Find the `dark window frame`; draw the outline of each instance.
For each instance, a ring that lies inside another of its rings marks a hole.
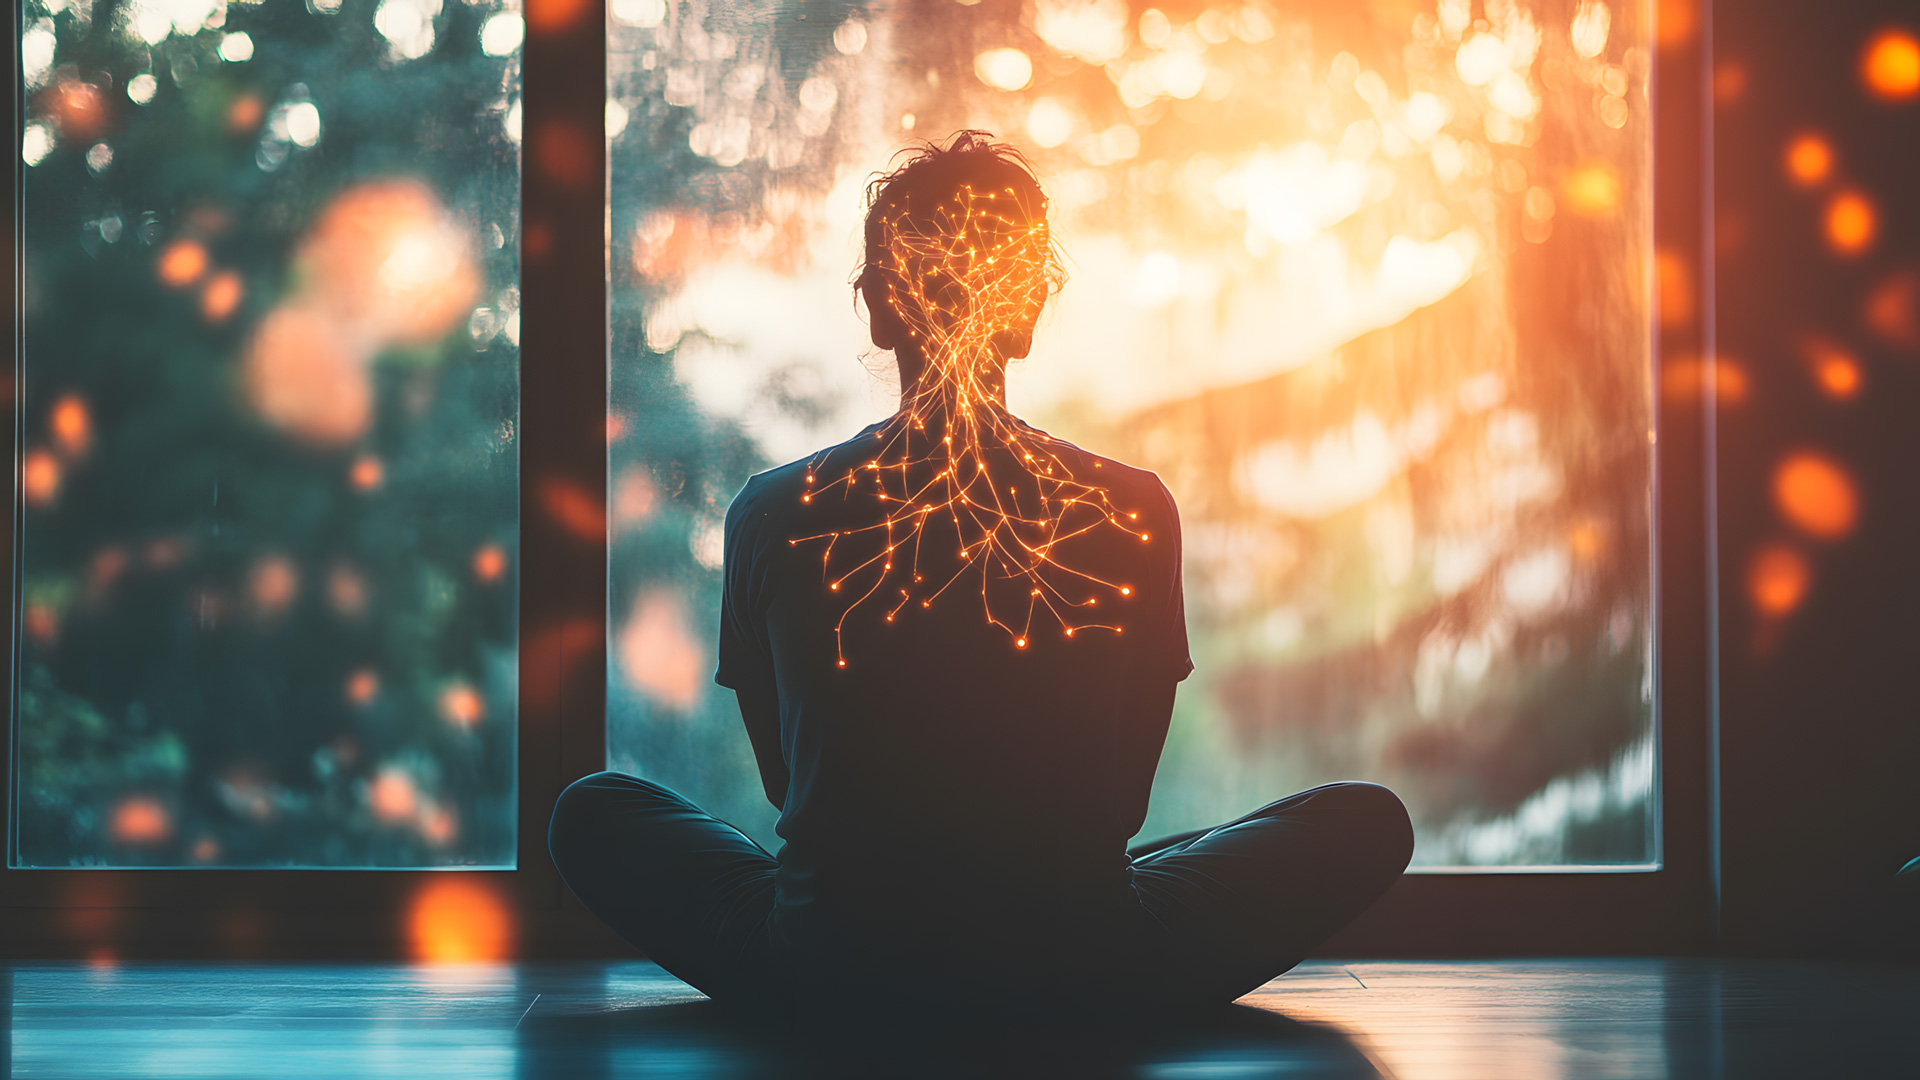
[[[561,483],[595,494],[604,516],[607,474],[606,199],[604,118],[606,33],[604,3],[595,0],[569,30],[529,34],[524,47],[522,313],[518,845],[515,871],[0,869],[0,955],[17,957],[153,956],[406,957],[408,902],[434,874],[463,873],[496,889],[514,914],[518,956],[578,956],[625,948],[567,893],[545,852],[547,813],[566,781],[605,767],[606,543],[583,540],[543,513],[541,491]],[[1699,951],[1711,942],[1714,925],[1712,682],[1709,448],[1711,394],[1704,404],[1656,399],[1655,566],[1661,863],[1658,870],[1409,874],[1379,905],[1322,949],[1329,954],[1451,955]],[[1708,297],[1706,187],[1710,54],[1705,0],[1683,0],[1701,31],[1689,42],[1655,50],[1654,245],[1687,255],[1693,295]],[[1707,355],[1701,320],[1651,330],[1656,379],[1662,356]],[[14,254],[5,273],[18,311],[21,160],[16,150],[10,173]],[[23,12],[16,4],[11,69],[15,148],[25,116],[18,47]],[[21,329],[16,317],[14,400],[0,421],[18,460]],[[13,526],[0,546],[18,596],[20,504],[16,469]],[[544,155],[577,159],[583,145],[593,158],[588,181],[540,167]],[[0,761],[10,848],[14,745],[11,723]],[[7,622],[12,670],[19,671],[18,609]]]

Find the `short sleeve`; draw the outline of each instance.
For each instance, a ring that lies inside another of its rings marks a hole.
[[[723,549],[724,553],[716,683],[732,689],[773,687],[774,669],[758,592],[765,575],[763,544],[758,543],[759,521],[752,509],[755,482],[752,478],[730,505],[725,521]]]
[[[1163,524],[1159,530],[1164,543],[1159,546],[1160,557],[1156,565],[1158,591],[1160,595],[1153,646],[1155,654],[1151,659],[1155,667],[1177,682],[1186,679],[1195,669],[1190,654],[1184,607],[1182,536],[1177,506],[1163,484],[1157,484],[1164,506]]]

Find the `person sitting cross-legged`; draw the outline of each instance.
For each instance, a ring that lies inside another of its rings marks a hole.
[[[1037,318],[1062,276],[1047,228],[1047,199],[1021,155],[975,131],[928,147],[870,186],[860,291],[876,345],[898,359],[900,410],[838,445],[751,478],[728,510],[717,682],[734,689],[783,844],[776,856],[666,786],[609,771],[578,780],[561,795],[550,826],[550,853],[566,882],[592,912],[672,974],[723,1003],[791,1011],[826,1005],[997,1003],[1022,1008],[1089,1002],[1173,1007],[1228,1002],[1285,971],[1374,902],[1405,870],[1414,844],[1406,809],[1387,788],[1339,782],[1289,796],[1215,827],[1127,847],[1144,821],[1179,682],[1189,675],[1177,507],[1157,476],[1088,452],[1021,422],[1005,406],[1005,365],[1028,354]]]

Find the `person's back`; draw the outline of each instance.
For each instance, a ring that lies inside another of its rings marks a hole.
[[[1066,1001],[1090,978],[1140,1000],[1227,1001],[1282,971],[1370,903],[1405,867],[1413,842],[1405,811],[1391,793],[1369,784],[1331,784],[1272,803],[1228,824],[1126,848],[1143,821],[1178,682],[1188,674],[1177,511],[1159,479],[1028,428],[1005,407],[1005,364],[1028,354],[1038,316],[1061,276],[1047,228],[1045,197],[1020,155],[966,131],[870,185],[861,291],[876,347],[893,352],[901,373],[900,411],[841,444],[752,478],[728,511],[718,681],[734,689],[784,845],[777,859],[676,793],[639,778],[605,772],[574,783],[556,806],[549,847],[568,884],[597,914],[675,975],[724,1000],[792,1008],[844,991],[875,998]]]
[[[1085,930],[1090,905],[1125,896],[1129,863],[1124,848],[1144,820],[1153,773],[1165,737],[1172,686],[1189,672],[1179,578],[1179,529],[1172,500],[1156,478],[1019,425],[1013,430],[1048,457],[1053,476],[1028,473],[1003,446],[988,449],[986,470],[964,458],[967,484],[937,485],[953,461],[939,451],[922,457],[908,442],[944,448],[942,423],[914,424],[904,416],[809,458],[753,477],[729,511],[719,682],[753,694],[757,687],[779,701],[761,741],[780,745],[784,781],[779,917],[804,934],[814,914],[853,918],[903,939],[930,932],[999,947],[1023,937],[1059,938],[1056,921]],[[955,880],[993,881],[992,889],[955,890]]]

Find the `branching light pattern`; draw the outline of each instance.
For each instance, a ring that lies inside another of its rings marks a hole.
[[[826,588],[852,597],[835,626],[837,665],[849,665],[840,637],[849,617],[872,599],[891,624],[911,603],[928,610],[965,578],[976,577],[986,621],[1006,631],[1016,649],[1028,649],[1037,623],[1058,626],[1066,637],[1092,630],[1123,634],[1123,625],[1098,613],[1102,591],[1131,598],[1135,588],[1061,561],[1064,545],[1099,530],[1113,530],[1140,543],[1152,542],[1134,510],[1120,510],[1093,476],[1075,476],[1064,444],[1018,421],[1002,402],[1007,336],[1031,327],[1058,274],[1043,213],[1029,214],[1013,188],[982,192],[965,185],[930,215],[893,211],[884,217],[881,272],[898,313],[926,366],[898,413],[874,433],[874,450],[863,462],[828,453],[809,461],[803,503],[871,498],[882,508],[879,520],[789,540],[792,545],[819,543]]]

